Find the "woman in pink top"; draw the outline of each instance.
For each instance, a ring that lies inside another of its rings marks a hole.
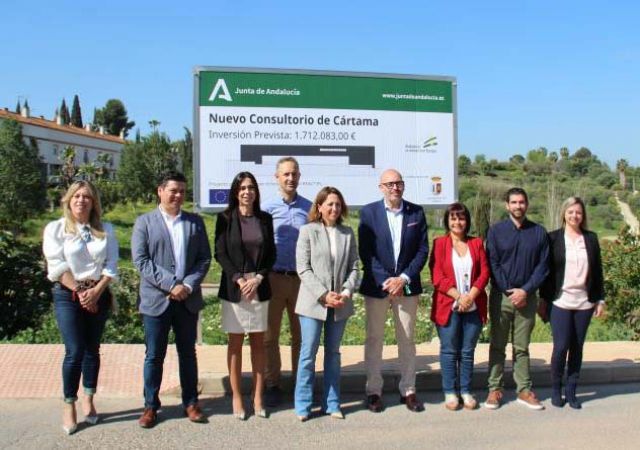
[[[602,315],[604,310],[604,287],[600,248],[597,235],[587,229],[587,217],[584,202],[578,197],[570,197],[563,204],[561,210],[562,228],[549,233],[550,245],[550,267],[549,274],[541,289],[541,302],[538,309],[542,317],[550,320],[553,338],[553,349],[551,363],[552,387],[552,404],[557,407],[562,407],[566,400],[573,409],[580,409],[581,405],[576,396],[576,387],[582,361],[582,353],[588,327],[592,316],[598,317]],[[565,398],[562,397],[562,381],[566,365],[567,367]]]

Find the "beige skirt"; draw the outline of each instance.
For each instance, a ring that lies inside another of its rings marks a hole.
[[[269,301],[247,300],[243,295],[240,302],[236,303],[222,300],[222,319],[221,321],[224,332],[229,333],[243,334],[245,333],[264,332],[267,330],[268,318],[268,309]]]

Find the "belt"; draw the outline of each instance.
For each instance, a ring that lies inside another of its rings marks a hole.
[[[298,273],[295,271],[276,270],[272,271],[277,274],[294,277],[298,277]]]
[[[76,291],[81,291],[89,289],[94,287],[98,284],[97,280],[88,279],[88,280],[76,281],[77,287]],[[63,290],[64,290],[72,292],[75,292],[65,286],[61,283],[60,282],[56,282],[55,281],[54,286]]]
[[[97,280],[90,279],[86,279],[88,280],[76,281],[78,287],[77,288],[78,291],[86,290],[94,287],[98,284]]]

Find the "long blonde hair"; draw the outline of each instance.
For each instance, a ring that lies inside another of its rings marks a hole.
[[[71,234],[78,234],[75,218],[74,220],[70,207],[70,201],[78,190],[85,188],[89,190],[92,200],[92,205],[89,217],[89,224],[92,235],[98,238],[104,238],[106,234],[102,226],[101,217],[102,212],[99,194],[94,185],[88,181],[82,180],[72,183],[61,200],[61,204],[65,221],[65,232]]]
[[[580,225],[581,230],[588,230],[587,213],[586,208],[584,202],[580,197],[573,196],[566,199],[561,206],[560,213],[560,220],[563,228],[567,227],[566,226],[565,213],[571,207],[577,204],[581,206],[582,210],[582,221]]]

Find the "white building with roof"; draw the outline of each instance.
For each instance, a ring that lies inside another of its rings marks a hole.
[[[12,112],[5,108],[0,110],[0,120],[14,119],[22,125],[22,132],[25,140],[35,139],[42,161],[43,174],[49,177],[59,175],[63,162],[61,157],[66,147],[73,147],[75,151],[75,166],[93,163],[102,154],[108,154],[110,159],[108,170],[112,178],[119,165],[122,151],[125,141],[123,137],[113,136],[105,134],[103,128],[97,132],[91,130],[89,124],[84,128],[80,128],[70,125],[63,125],[59,117],[54,120],[47,120],[43,116],[35,117],[30,116],[28,107],[23,107],[20,114]]]

